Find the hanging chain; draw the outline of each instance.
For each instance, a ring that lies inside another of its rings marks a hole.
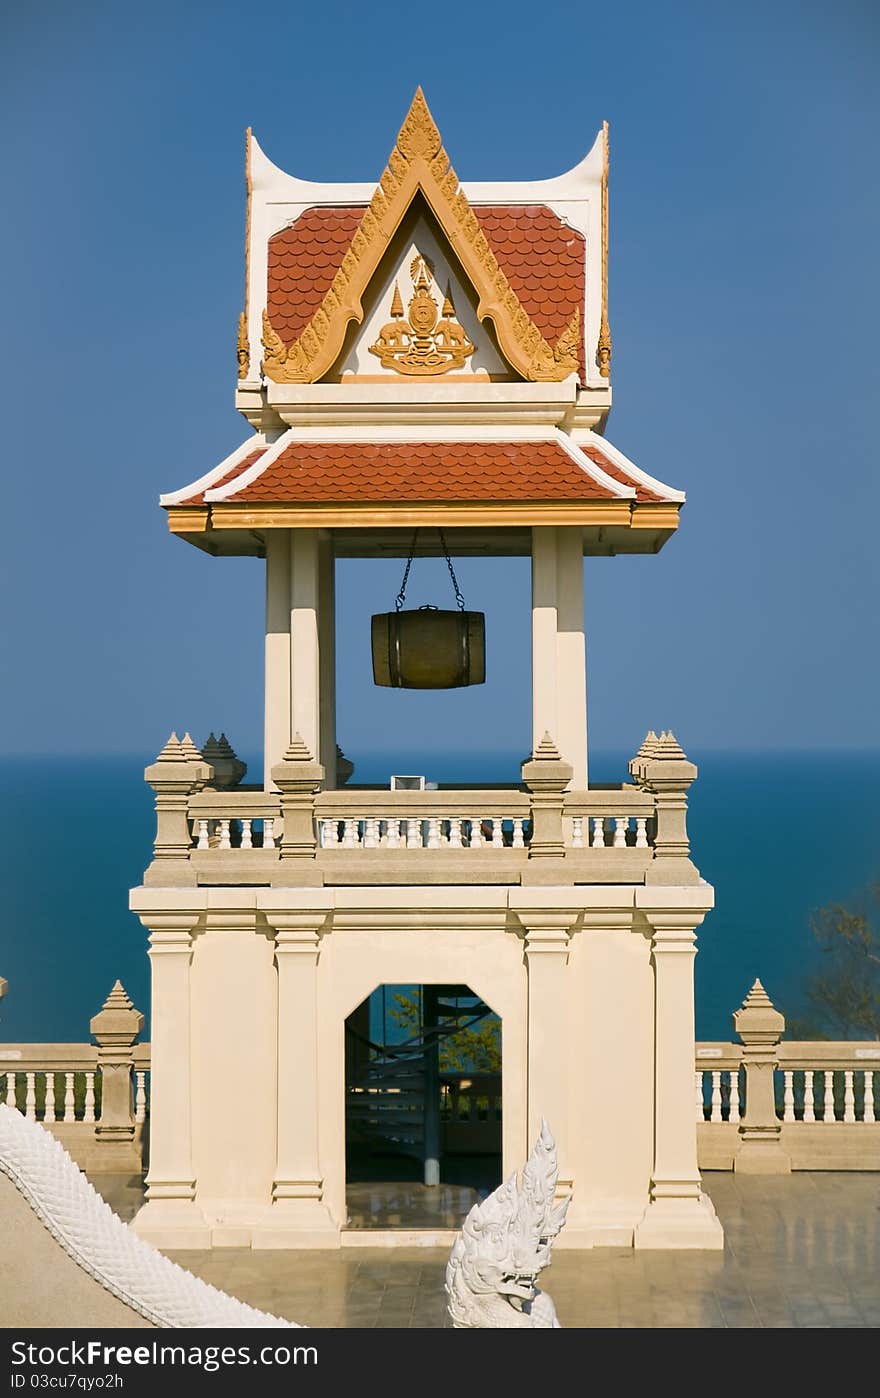
[[[395,609],[398,613],[404,607],[406,589],[415,551],[419,531],[417,527],[413,535],[408,559],[403,576],[401,586],[396,598]]]
[[[448,551],[444,534],[442,530],[438,530],[441,544],[449,571],[459,611],[465,611],[465,602],[459,587],[458,581]]]
[[[417,528],[413,535],[408,558],[402,580],[400,589],[396,598],[395,609],[398,613],[404,608],[406,590],[415,552],[419,529]],[[457,605],[460,611],[465,612],[465,601],[461,592],[449,553],[443,531],[438,529],[438,532],[446,563],[448,567],[454,591]]]

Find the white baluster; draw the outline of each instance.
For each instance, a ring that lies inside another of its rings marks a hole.
[[[263,818],[263,848],[275,848],[274,818],[270,817]]]
[[[349,818],[344,821],[343,848],[356,848],[359,842],[358,837],[358,822],[353,819]]]
[[[826,1070],[824,1074],[824,1113],[823,1120],[827,1123],[834,1122],[835,1118],[834,1109],[833,1084],[833,1070]]]
[[[222,818],[219,822],[219,831],[220,835],[219,842],[219,848],[223,850],[227,850],[231,849],[230,827],[230,821]]]
[[[449,844],[451,848],[460,849],[463,847],[462,833],[462,821],[458,818],[451,818],[449,824]]]
[[[713,1070],[711,1074],[712,1087],[711,1096],[711,1101],[710,1122],[721,1122],[723,1118],[721,1108],[722,1099],[721,1094],[721,1072],[717,1070]]]
[[[604,817],[596,817],[592,819],[592,839],[591,844],[593,848],[604,848],[605,842]]]
[[[704,1121],[703,1077],[702,1070],[695,1071],[695,1103],[696,1119],[699,1123]]]
[[[436,818],[430,818],[428,821],[428,833],[427,848],[432,849],[439,849],[441,842],[440,821]]]
[[[71,1122],[75,1120],[74,1072],[67,1072],[64,1074],[65,1080],[64,1107],[62,1120],[66,1122]]]
[[[647,818],[643,817],[636,817],[636,833],[635,848],[648,848],[648,843],[646,827],[647,823]]]
[[[48,1070],[45,1075],[45,1096],[44,1121],[54,1122],[55,1118],[55,1076],[53,1071]]]
[[[422,835],[421,822],[416,819],[408,818],[405,823],[406,827],[406,847],[410,849],[422,847]]]
[[[814,1099],[814,1074],[813,1070],[804,1070],[804,1101],[803,1122],[815,1122]]]
[[[737,1123],[741,1120],[739,1090],[739,1070],[736,1068],[730,1070],[729,1077],[730,1088],[729,1105],[729,1121]]]
[[[512,823],[513,830],[512,841],[512,847],[518,849],[524,849],[525,845],[522,819],[517,818],[513,818]]]
[[[379,840],[378,825],[378,820],[374,817],[367,817],[364,823],[364,832],[363,845],[365,849],[374,849],[378,847]]]
[[[95,1122],[95,1102],[94,1083],[95,1075],[94,1071],[87,1071],[85,1074],[85,1089],[83,1122]]]
[[[144,1122],[146,1115],[145,1071],[136,1071],[135,1078],[136,1082],[135,1101],[135,1118],[136,1122]]]
[[[481,824],[481,819],[478,817],[472,817],[470,823],[470,848],[481,848],[483,843]]]
[[[628,819],[617,817],[614,820],[615,830],[613,844],[616,848],[626,847],[626,832],[628,824]]]
[[[32,1121],[36,1120],[36,1101],[35,1082],[36,1076],[35,1072],[26,1072],[26,1079],[25,1115],[27,1119]]]
[[[583,817],[572,817],[572,848],[581,849],[584,847],[583,833]]]
[[[402,822],[397,819],[387,821],[386,844],[386,848],[395,850],[400,848]]]
[[[843,1118],[844,1122],[855,1122],[855,1105],[853,1075],[853,1070],[845,1070],[844,1075],[844,1114]]]
[[[492,829],[492,834],[491,843],[493,848],[503,848],[504,844],[503,823],[503,819],[494,819],[490,822]]]
[[[242,818],[241,823],[241,837],[240,848],[245,849],[253,849],[252,832],[252,819],[248,818]]]
[[[10,1106],[14,1105],[10,1098],[10,1081],[11,1075],[7,1073],[0,1073],[0,1085],[2,1085],[2,1099],[4,1104]]]
[[[863,1122],[875,1122],[875,1107],[873,1077],[873,1070],[864,1070],[864,1101]]]
[[[793,1073],[791,1070],[784,1070],[783,1119],[784,1122],[795,1122],[794,1106]]]
[[[209,823],[207,819],[199,819],[197,823],[198,836],[197,837],[196,847],[201,850],[209,848]]]

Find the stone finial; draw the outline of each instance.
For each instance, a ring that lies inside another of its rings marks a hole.
[[[686,755],[671,730],[666,730],[661,735],[655,746],[653,756],[667,760],[687,760]]]
[[[280,763],[275,764],[271,770],[272,779],[282,792],[316,792],[324,782],[325,770],[322,764],[318,763],[300,734],[296,733],[286,750]]]
[[[187,761],[203,761],[203,755],[192,739],[191,734],[187,731],[180,743],[180,749]]]
[[[531,756],[534,761],[561,761],[561,756],[549,733],[546,729],[538,745]]]
[[[638,755],[630,764],[630,772],[640,784],[656,792],[686,792],[698,775],[698,767],[689,760],[671,730],[663,730],[658,738],[652,731],[646,736]]]
[[[739,1010],[734,1013],[733,1018],[734,1029],[745,1045],[771,1045],[777,1043],[781,1037],[785,1026],[784,1016],[775,1008],[760,980],[756,979]]]
[[[345,755],[341,748],[337,743],[336,748],[336,780],[338,786],[342,786],[350,779],[354,772],[355,768],[354,764]]]
[[[172,732],[162,749],[158,754],[155,760],[157,762],[182,762],[188,760],[181,743],[177,736],[176,731]]]
[[[135,1008],[120,981],[116,980],[101,1009],[90,1021],[90,1031],[99,1046],[115,1048],[129,1046],[134,1043],[144,1024],[144,1015]]]
[[[656,734],[652,728],[646,735],[634,756],[628,763],[628,769],[635,782],[639,782],[643,779],[646,763],[654,757],[659,740]]]
[[[219,740],[212,731],[202,747],[202,755],[213,769],[213,786],[224,789],[236,786],[243,778],[247,771],[247,765],[239,759],[224,733],[221,733]]]
[[[314,762],[314,756],[304,741],[301,735],[297,731],[285,752],[283,759],[286,762]]]

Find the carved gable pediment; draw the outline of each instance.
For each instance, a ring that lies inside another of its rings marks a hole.
[[[367,289],[416,198],[421,196],[450,246],[476,298],[476,317],[479,322],[491,321],[499,348],[509,366],[525,380],[559,381],[578,371],[578,348],[581,336],[580,313],[577,309],[554,343],[547,341],[531,317],[502,269],[444,151],[440,135],[419,88],[402,126],[387,166],[369,204],[361,216],[349,246],[325,294],[306,325],[291,343],[285,340],[266,312],[263,318],[263,372],[277,383],[317,382],[328,374],[342,352],[349,324],[364,322]],[[441,313],[448,344],[456,341],[461,352],[465,345],[458,337],[462,324]],[[399,327],[388,338],[397,345],[410,334]],[[423,317],[430,315],[423,296],[421,310]],[[391,317],[387,323],[405,319],[405,315]]]

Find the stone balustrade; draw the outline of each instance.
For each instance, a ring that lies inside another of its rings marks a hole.
[[[97,1015],[90,1021],[95,1043],[0,1043],[0,1101],[50,1129],[82,1168],[95,1173],[141,1170],[142,1139],[149,1108],[150,1044],[135,1042],[144,1018],[133,1006],[118,981]]]
[[[695,1109],[700,1167],[711,1169],[734,1169],[748,1173],[786,1173],[793,1169],[880,1170],[880,1043],[872,1041],[783,1041],[784,1021],[757,980],[735,1018],[742,1043],[697,1043],[695,1051]]]

